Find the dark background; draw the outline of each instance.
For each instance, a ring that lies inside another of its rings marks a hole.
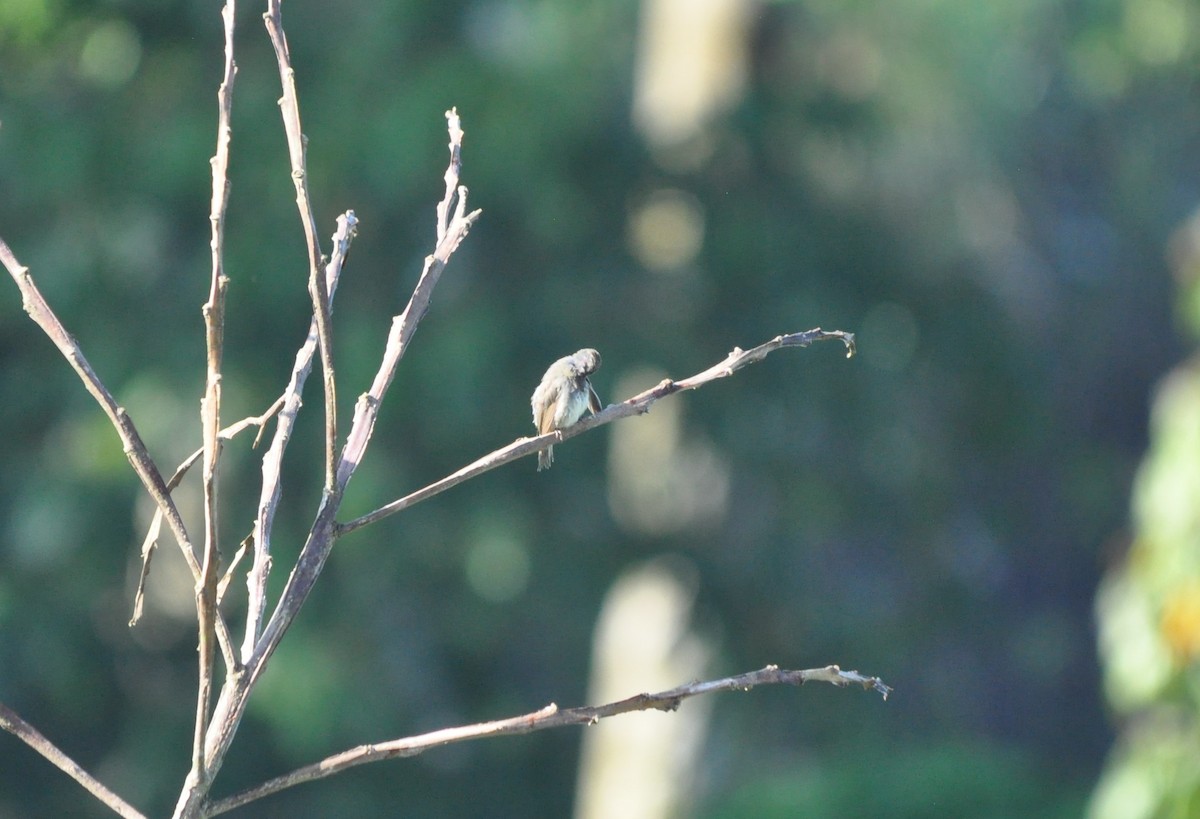
[[[661,554],[681,555],[698,584],[693,625],[718,647],[709,674],[841,663],[894,684],[893,699],[815,685],[718,697],[687,812],[697,816],[1079,816],[1113,740],[1101,693],[1092,602],[1101,573],[1124,552],[1131,480],[1145,448],[1151,388],[1186,349],[1172,313],[1167,240],[1200,202],[1200,22],[1185,2],[750,3],[739,35],[741,81],[681,143],[663,143],[632,118],[645,10],[636,1],[287,2],[284,12],[309,147],[310,186],[326,252],[337,214],[352,207],[362,222],[336,300],[334,321],[343,430],[377,366],[391,316],[401,311],[432,242],[446,159],[444,110],[457,105],[466,131],[463,180],[484,216],[452,261],[384,406],[367,459],[349,489],[343,520],[401,496],[530,431],[528,396],[551,360],[588,345],[604,353],[595,385],[608,403],[637,367],[679,379],[778,334],[819,326],[857,332],[860,355],[847,362],[836,344],[779,353],[732,378],[675,398],[683,436],[718,463],[717,508],[652,530],[623,517],[609,426],[567,443],[546,475],[527,458],[345,539],[264,678],[214,792],[220,796],[355,744],[586,700],[592,630],[606,591],[623,572]],[[0,231],[133,419],[165,472],[198,445],[204,358],[200,308],[209,288],[208,203],[223,41],[215,2],[29,2],[0,8]],[[126,628],[149,505],[110,425],[7,286],[0,302],[0,697],[116,791],[155,816],[169,812],[188,765],[196,670],[191,585],[178,579],[165,537],[144,625]],[[226,422],[264,410],[279,393],[309,320],[304,248],[278,113],[278,75],[257,4],[240,4],[227,251]],[[573,729],[471,744],[364,768],[274,797],[233,815],[564,816],[572,807],[580,732]],[[107,815],[84,792],[11,736],[0,737],[0,817]],[[276,594],[312,518],[320,482],[320,390],[314,377],[289,458],[274,542]],[[256,455],[242,438],[225,449],[225,554],[248,532],[259,478]],[[651,203],[700,227],[699,245],[658,267],[635,237]],[[480,554],[513,558],[528,574],[503,594],[471,581],[469,565]],[[178,494],[190,527],[200,529],[195,479]],[[239,627],[245,586],[239,578],[226,609]]]

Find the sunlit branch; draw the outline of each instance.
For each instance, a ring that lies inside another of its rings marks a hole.
[[[531,438],[521,438],[484,456],[446,477],[362,516],[336,527],[336,534],[343,535],[392,515],[483,473],[619,419],[646,413],[655,402],[680,391],[695,389],[715,380],[729,376],[745,366],[761,360],[775,350],[790,347],[807,347],[816,341],[839,340],[845,344],[848,358],[855,352],[854,334],[842,331],[826,331],[816,328],[805,332],[782,335],[746,351],[736,348],[720,362],[699,373],[679,381],[665,380],[654,387],[617,404],[612,405],[566,429]]]
[[[863,675],[856,671],[844,671],[835,665],[805,670],[784,670],[772,665],[759,670],[716,680],[689,683],[663,692],[637,695],[604,705],[579,707],[563,710],[552,704],[532,713],[510,718],[439,730],[411,737],[358,746],[334,755],[207,806],[207,816],[217,815],[302,783],[324,778],[361,764],[417,755],[427,750],[454,743],[492,737],[526,734],[535,731],[573,725],[591,725],[604,718],[637,711],[675,711],[687,698],[724,691],[748,691],[756,686],[779,684],[800,685],[806,682],[825,682],[841,687],[855,685],[878,692],[885,700],[893,690],[877,677]]]

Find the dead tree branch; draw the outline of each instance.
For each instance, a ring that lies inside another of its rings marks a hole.
[[[459,184],[463,133],[457,109],[453,108],[446,112],[451,159],[444,176],[445,195],[437,207],[437,243],[433,254],[426,257],[421,275],[410,299],[402,313],[394,318],[382,361],[369,391],[358,399],[351,430],[339,464],[337,487],[343,491],[361,461],[374,429],[380,405],[394,377],[399,364],[429,306],[433,292],[450,258],[480,215],[482,210],[466,212],[467,188]],[[457,198],[453,216],[449,210]]]
[[[265,602],[266,575],[269,568],[269,523],[278,500],[279,462],[293,416],[299,405],[299,389],[308,370],[302,347],[282,409],[275,439],[284,443],[264,456],[264,486],[260,501],[260,519],[268,522],[261,530],[258,522],[254,538],[255,562],[248,579],[253,602],[243,649],[243,666],[227,677],[213,709],[205,744],[205,777],[200,781],[186,783],[175,809],[175,817],[197,816],[241,721],[250,693],[281,639],[304,604],[334,544],[334,522],[343,494],[367,447],[379,408],[399,363],[428,308],[433,291],[450,258],[482,211],[466,212],[467,188],[458,184],[463,133],[455,109],[447,112],[451,159],[445,178],[446,192],[437,209],[438,239],[433,253],[426,258],[424,268],[405,310],[393,320],[380,368],[368,393],[360,398],[351,431],[336,467],[334,484],[324,492],[315,519],[275,609],[256,641],[252,636],[256,613]],[[355,223],[352,212],[338,223],[347,245]],[[314,305],[314,321],[319,348],[323,348],[319,305]],[[336,276],[332,263],[321,278],[323,291],[329,292],[328,276]],[[281,60],[287,59],[286,41],[281,39],[282,50],[276,50]],[[278,4],[272,3],[276,26],[278,22]],[[289,396],[295,396],[295,404],[289,407]],[[340,271],[341,258],[334,256]],[[268,12],[268,29],[273,26]],[[327,420],[329,394],[327,382]]]
[[[165,482],[125,409],[112,396],[7,244],[0,238],[0,258],[21,291],[25,310],[58,347],[115,427],[132,467],[158,506],[145,541],[133,621],[140,615],[144,583],[162,521],[167,521],[194,578],[198,623],[198,682],[190,768],[174,806],[177,819],[219,814],[289,787],[369,762],[412,755],[449,743],[593,722],[630,711],[674,710],[690,697],[769,684],[800,684],[809,680],[874,689],[886,699],[891,689],[878,679],[833,667],[787,672],[775,666],[719,680],[695,682],[655,694],[642,694],[605,705],[560,710],[553,704],[530,714],[352,748],[221,801],[209,797],[256,683],[308,597],[338,537],[393,514],[482,473],[618,419],[646,412],[657,400],[725,377],[783,347],[807,347],[816,341],[841,340],[853,356],[853,334],[819,329],[779,336],[748,351],[735,348],[724,360],[684,380],[664,381],[569,428],[533,438],[520,438],[437,482],[346,523],[336,522],[342,499],[368,448],[383,402],[450,259],[481,214],[467,208],[468,189],[461,184],[463,130],[456,108],[446,112],[450,159],[444,175],[444,195],[436,207],[436,238],[406,307],[393,318],[375,378],[356,403],[350,429],[340,453],[331,319],[332,301],[358,221],[351,210],[339,217],[330,259],[322,256],[307,175],[306,150],[295,80],[281,14],[281,0],[268,0],[264,23],[276,55],[282,90],[279,100],[296,199],[308,255],[307,287],[312,301],[312,320],[282,395],[264,415],[221,429],[226,296],[229,281],[224,264],[225,221],[230,192],[229,167],[233,84],[237,73],[234,52],[235,0],[226,0],[222,12],[225,39],[224,70],[218,93],[217,145],[212,165],[210,289],[202,310],[207,355],[205,387],[201,404],[201,447]],[[304,544],[273,611],[267,616],[272,528],[282,495],[282,461],[300,409],[303,387],[319,354],[324,384],[324,491]],[[253,528],[221,575],[218,468],[224,441],[251,424],[263,429],[272,416],[277,417],[273,439],[262,460],[262,485]],[[8,708],[0,704],[0,725],[67,773],[121,816],[140,819],[142,814],[111,792]],[[199,546],[190,538],[171,493],[191,466],[201,462],[205,537]],[[245,633],[237,653],[220,609],[221,598],[245,554],[253,554],[247,574],[248,600]],[[223,682],[214,704],[217,650],[226,662]]]
[[[218,496],[217,468],[221,452],[219,439],[224,339],[225,300],[228,282],[224,269],[224,228],[230,188],[228,172],[233,86],[236,73],[234,58],[234,34],[235,0],[227,0],[222,10],[225,45],[223,78],[218,90],[218,128],[216,152],[212,159],[212,195],[210,207],[211,282],[209,296],[202,308],[206,345],[206,384],[201,406],[202,446],[202,489],[204,516],[204,540],[201,578],[196,587],[199,641],[198,648],[198,686],[193,744],[191,777],[202,777],[204,736],[207,730],[213,683],[214,648],[217,588],[220,571]],[[227,642],[226,667],[232,673],[238,662]]]
[[[22,294],[24,310],[42,329],[63,355],[110,420],[122,441],[125,454],[138,477],[163,514],[196,581],[200,580],[202,572],[192,540],[156,464],[149,453],[126,409],[119,404],[94,371],[75,338],[68,332],[41,293],[28,269],[19,262],[6,242],[0,237],[0,260],[9,272]],[[218,611],[215,621],[216,636],[224,654],[232,656],[230,634]]]
[[[143,814],[110,790],[80,766],[32,726],[5,705],[0,704],[0,727],[14,735],[80,784],[97,799],[125,819],[146,819]]]
[[[141,548],[142,566],[135,594],[133,610],[129,623],[131,627],[136,625],[142,616],[144,599],[145,584],[147,580],[161,525],[162,517],[161,509],[156,509]],[[253,445],[256,446],[268,420],[276,414],[282,405],[282,398],[277,400],[263,415],[243,419],[220,432],[218,436],[221,441],[229,441],[250,425],[260,428]],[[197,449],[180,464],[166,485],[168,492],[174,491],[191,468],[203,456],[203,449]]]
[[[313,303],[323,371],[326,428],[325,443],[326,491],[332,491],[336,468],[337,418],[335,376],[333,363],[330,297],[323,272],[324,265],[320,250],[316,221],[308,188],[306,161],[307,140],[302,131],[299,106],[295,83],[295,73],[290,60],[290,53],[282,24],[281,0],[268,0],[268,11],[262,16],[276,54],[283,94],[279,101],[286,135],[293,182],[296,190],[296,201],[305,235],[309,259],[309,290]]]
[[[535,712],[511,718],[439,730],[411,737],[357,746],[263,783],[233,796],[214,802],[205,809],[208,816],[215,816],[290,787],[330,776],[352,767],[372,762],[414,756],[432,748],[469,740],[531,733],[535,731],[573,725],[592,725],[604,718],[637,711],[675,711],[687,698],[724,691],[748,691],[756,686],[777,684],[798,685],[811,681],[824,682],[839,686],[858,685],[877,692],[886,700],[893,689],[877,677],[865,676],[856,671],[843,671],[837,665],[805,670],[784,670],[771,665],[759,670],[707,682],[694,682],[654,694],[640,694],[612,703],[561,710],[553,703]]]
[[[282,461],[300,410],[303,389],[310,372],[319,341],[319,326],[314,315],[305,341],[297,352],[289,380],[280,398],[281,408],[272,441],[262,459],[262,482],[252,537],[254,549],[254,559],[247,578],[248,594],[247,622],[241,652],[242,663],[248,662],[259,637],[267,603],[266,590],[271,564],[270,551],[273,523],[282,493]],[[350,246],[357,229],[358,221],[353,211],[348,211],[337,218],[337,229],[332,238],[334,254],[325,269],[326,292],[331,306]]]
[[[387,504],[358,518],[336,526],[336,534],[340,536],[390,516],[488,471],[619,419],[645,413],[659,400],[680,391],[696,389],[715,380],[729,376],[744,367],[761,360],[775,350],[791,347],[807,347],[816,341],[837,340],[844,342],[849,358],[855,353],[854,334],[841,331],[826,331],[816,328],[809,331],[782,335],[746,351],[736,348],[720,362],[697,374],[679,381],[665,380],[656,386],[618,404],[610,405],[596,415],[584,419],[571,427],[539,436],[519,439],[482,457],[445,478]]]

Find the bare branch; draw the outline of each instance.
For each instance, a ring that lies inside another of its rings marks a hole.
[[[428,309],[432,294],[451,256],[481,213],[480,209],[466,213],[467,188],[458,184],[463,133],[456,108],[451,108],[446,114],[450,139],[449,147],[451,159],[444,177],[446,185],[444,198],[437,207],[437,244],[433,254],[426,257],[423,271],[404,311],[393,319],[383,359],[368,393],[361,396],[357,402],[352,426],[338,466],[337,487],[342,492],[360,463],[372,434],[382,400],[421,320]],[[449,216],[451,202],[457,194],[457,203],[453,217]]]
[[[248,535],[240,544],[228,566],[223,573],[216,590],[217,595],[216,602],[218,606],[223,602],[226,591],[233,578],[238,567],[248,551],[253,539],[253,535]]]
[[[302,132],[295,78],[281,16],[281,0],[268,0],[268,11],[262,16],[276,54],[283,93],[279,101],[287,140],[292,177],[296,192],[296,201],[305,234],[309,258],[309,289],[317,325],[324,380],[326,427],[325,455],[326,491],[333,490],[336,468],[337,420],[335,378],[333,363],[330,300],[322,270],[324,264],[320,250],[316,222],[307,185],[306,154],[306,139]]]
[[[210,207],[210,225],[211,277],[209,297],[202,310],[205,327],[207,360],[205,393],[201,403],[202,441],[202,488],[205,532],[201,578],[196,589],[199,640],[198,655],[198,685],[192,759],[192,773],[201,776],[204,762],[204,737],[207,731],[213,679],[216,600],[220,565],[217,468],[220,455],[219,443],[225,303],[228,280],[223,267],[224,229],[230,187],[228,172],[233,86],[236,70],[234,59],[234,34],[235,0],[227,0],[221,11],[225,42],[223,78],[218,90],[218,128],[216,152],[212,159],[212,195]],[[232,671],[238,662],[227,643],[226,667]]]
[[[659,400],[680,391],[695,389],[715,380],[729,376],[741,368],[761,360],[771,352],[785,347],[809,347],[814,341],[837,340],[845,343],[848,358],[855,353],[854,334],[841,331],[826,331],[816,328],[809,331],[779,336],[746,352],[737,347],[722,361],[703,371],[681,381],[665,380],[658,385],[618,404],[612,405],[566,429],[530,438],[521,438],[482,457],[445,478],[346,523],[337,525],[336,534],[340,536],[399,512],[476,476],[570,438],[619,419],[648,412],[651,406]]]
[[[148,451],[127,411],[119,405],[92,368],[79,345],[47,303],[26,267],[22,266],[4,240],[0,238],[0,262],[7,268],[22,294],[24,310],[43,330],[64,356],[110,420],[122,441],[125,454],[142,483],[163,514],[181,550],[194,579],[199,580],[202,573],[194,548],[183,521],[158,468]],[[231,643],[227,626],[218,613],[215,632],[224,652]]]
[[[319,312],[315,310],[308,334],[297,353],[289,381],[277,402],[278,418],[272,443],[263,457],[262,468],[263,479],[253,532],[248,539],[253,545],[253,562],[247,577],[248,595],[248,614],[242,650],[242,667],[227,679],[220,693],[205,741],[205,756],[208,781],[199,787],[190,782],[186,783],[176,807],[175,816],[194,816],[207,792],[207,788],[218,771],[239,724],[248,697],[266,660],[253,658],[266,605],[266,589],[271,565],[270,544],[273,522],[282,491],[282,461],[301,406],[301,396],[320,342]],[[333,237],[334,252],[322,275],[323,290],[327,295],[325,305],[330,307],[351,242],[357,229],[358,221],[353,211],[348,211],[337,218],[338,227]]]
[[[240,723],[251,690],[281,640],[305,602],[333,546],[335,517],[345,488],[365,453],[381,401],[395,375],[396,368],[430,302],[432,292],[452,255],[481,212],[466,212],[466,188],[457,184],[462,133],[455,109],[446,112],[451,143],[451,163],[445,176],[447,193],[439,206],[439,226],[455,195],[458,199],[453,213],[432,254],[426,258],[423,271],[405,310],[394,318],[381,365],[369,392],[360,398],[351,431],[339,462],[333,490],[325,492],[304,545],[276,607],[248,657],[244,656],[244,671],[238,674],[233,685],[224,686],[218,699],[205,745],[208,769],[216,773]],[[182,794],[174,815],[178,817],[193,815],[205,795],[196,788]],[[270,562],[256,535],[255,559]],[[289,412],[286,401],[279,420],[282,427]],[[256,572],[252,569],[251,594],[255,594]],[[264,478],[269,472],[264,459]]]
[[[334,491],[325,495],[307,540],[278,605],[254,652],[253,663],[265,662],[298,612],[332,548],[334,520],[344,489],[355,471],[369,442],[379,408],[401,359],[429,304],[433,290],[453,253],[481,212],[465,213],[467,189],[457,186],[457,206],[433,254],[426,258],[424,269],[405,310],[394,319],[380,367],[369,391],[359,399],[352,428],[339,463]],[[446,173],[447,193],[438,209],[440,215],[449,205],[452,188],[457,179],[462,134],[456,109],[446,112],[451,140],[451,163]]]
[[[437,242],[439,246],[446,238],[450,225],[450,207],[458,187],[461,173],[461,150],[463,135],[460,118],[457,114],[456,107],[452,107],[446,114],[449,137],[450,162],[444,175],[445,189],[444,197],[436,209],[437,222],[436,229]]]
[[[281,472],[283,457],[301,406],[301,397],[318,345],[318,325],[314,315],[305,341],[297,352],[289,381],[280,399],[281,408],[271,445],[264,454],[262,464],[262,482],[252,538],[254,545],[254,560],[247,578],[248,592],[248,615],[242,650],[242,661],[248,663],[259,635],[266,605],[266,587],[271,564],[270,547],[273,522],[282,491]],[[357,229],[358,221],[353,211],[348,211],[337,218],[337,229],[332,238],[334,255],[325,269],[326,288],[331,306],[345,260]]]
[[[0,727],[22,740],[26,744],[76,781],[101,802],[125,819],[145,819],[143,814],[110,790],[75,762],[36,729],[5,705],[0,704]]]
[[[162,520],[162,511],[156,508],[141,549],[143,563],[135,595],[133,611],[129,624],[131,627],[136,625],[143,613],[144,591]],[[252,446],[256,446],[267,421],[282,407],[282,399],[278,399],[263,415],[243,419],[220,432],[218,437],[223,441],[230,440],[249,426],[257,426],[260,432]],[[193,465],[201,458],[204,449],[197,449],[180,464],[166,485],[168,492],[173,492]]]
[[[783,670],[772,664],[760,670],[712,681],[691,683],[654,694],[641,694],[604,705],[561,710],[551,704],[535,712],[511,718],[446,729],[406,738],[358,746],[296,770],[238,794],[215,802],[207,807],[207,815],[214,816],[299,784],[323,778],[362,764],[416,755],[432,748],[469,740],[530,733],[534,731],[572,725],[591,725],[603,718],[636,711],[675,711],[687,698],[723,691],[747,691],[757,686],[775,684],[800,685],[808,681],[824,682],[839,686],[856,685],[878,692],[886,700],[892,689],[876,677],[865,676],[856,671],[842,671],[837,665],[805,670]]]

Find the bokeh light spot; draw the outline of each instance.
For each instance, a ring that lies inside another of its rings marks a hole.
[[[79,69],[81,76],[99,86],[112,89],[122,85],[132,78],[140,63],[142,52],[140,37],[132,25],[122,20],[112,20],[102,23],[92,30],[85,40],[80,54]]]
[[[693,196],[681,191],[664,189],[656,191],[632,210],[629,217],[628,238],[631,252],[644,267],[657,272],[681,271],[696,258],[702,246],[704,234],[704,215],[699,203]]]
[[[481,598],[494,602],[503,602],[516,598],[527,588],[530,571],[530,560],[527,552],[522,545],[507,537],[494,535],[485,537],[473,545],[467,553],[465,570],[468,583]]]

